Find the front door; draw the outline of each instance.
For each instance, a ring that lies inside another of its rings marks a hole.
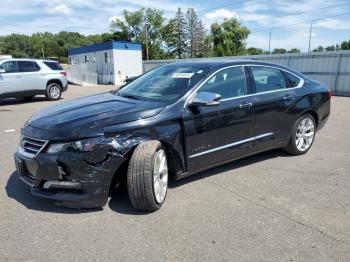
[[[251,112],[252,100],[251,96],[245,96],[249,93],[244,67],[236,66],[223,69],[217,72],[211,77],[197,90],[197,94],[201,92],[209,92],[221,95],[221,99],[220,104],[209,106],[195,106],[197,107],[186,106],[184,113],[184,121],[185,141],[188,164],[188,171],[190,172],[231,159],[250,153],[253,133],[253,116]]]
[[[23,85],[22,79],[19,73],[18,72],[18,67],[16,61],[9,61],[5,62],[0,65],[0,69],[4,70],[6,72],[0,73],[0,95],[4,95],[17,92],[22,91]]]

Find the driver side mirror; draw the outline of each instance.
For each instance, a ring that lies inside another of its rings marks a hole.
[[[220,103],[221,95],[215,93],[207,92],[199,92],[193,97],[190,103],[191,106],[208,106],[219,105]]]
[[[5,73],[7,72],[3,69],[0,69],[0,74]]]

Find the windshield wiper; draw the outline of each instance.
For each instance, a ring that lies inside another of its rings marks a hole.
[[[136,96],[129,94],[127,94],[123,95],[118,92],[117,93],[118,95],[122,97],[136,100],[140,100],[141,99]]]

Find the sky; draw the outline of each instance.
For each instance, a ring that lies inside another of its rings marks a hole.
[[[350,39],[350,0],[336,0],[332,1],[316,0],[250,0],[246,1],[238,0],[223,0],[219,1],[205,0],[88,0],[0,0],[0,35],[5,35],[13,33],[31,34],[35,32],[53,32],[66,31],[79,32],[83,34],[92,34],[108,32],[110,23],[115,17],[120,17],[123,8],[134,12],[140,8],[155,8],[162,9],[166,18],[173,17],[179,6],[184,10],[188,8],[195,8],[199,16],[210,31],[210,23],[221,22],[226,18],[236,17],[242,25],[247,26],[251,32],[246,42],[248,47],[257,47],[268,51],[269,29],[271,29],[271,50],[275,48],[297,48],[307,52],[311,22],[313,26],[311,44],[312,49],[320,45],[326,46]]]

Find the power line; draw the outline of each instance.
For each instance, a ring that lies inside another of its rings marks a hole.
[[[265,32],[273,29],[286,28],[296,25],[303,24],[303,23],[319,21],[324,19],[337,17],[341,16],[348,15],[350,14],[350,12],[345,12],[347,13],[343,13],[335,15],[322,17],[315,19],[310,19],[301,21],[301,22],[290,24],[278,26],[273,27],[265,28],[261,30],[251,32],[251,34],[257,34],[255,33]]]
[[[322,10],[330,8],[338,7],[343,6],[350,5],[350,2],[341,4],[334,5],[321,7],[319,8],[315,8],[309,9],[305,11],[299,12],[296,15],[295,13],[293,14],[281,15],[272,17],[274,20],[274,18],[278,18],[292,16],[300,16],[298,15],[303,14],[315,11]],[[270,18],[263,18],[265,19],[260,19],[259,22],[263,21],[270,20]]]

